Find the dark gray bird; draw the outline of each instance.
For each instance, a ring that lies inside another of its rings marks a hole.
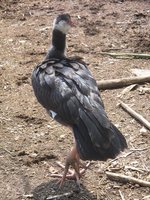
[[[35,68],[32,74],[32,83],[35,95],[40,104],[44,107],[51,117],[60,123],[69,126],[73,131],[75,142],[74,146],[66,161],[65,170],[60,183],[60,187],[63,184],[70,165],[76,170],[74,176],[79,184],[81,174],[79,170],[80,160],[78,159],[87,160],[98,160],[105,161],[110,158],[115,158],[119,153],[119,152],[124,150],[127,146],[126,140],[119,130],[112,124],[108,118],[103,105],[96,82],[91,73],[84,62],[75,58],[70,59],[65,56],[66,36],[72,24],[71,18],[69,14],[61,14],[55,19],[53,27],[52,38],[52,44],[44,61]]]

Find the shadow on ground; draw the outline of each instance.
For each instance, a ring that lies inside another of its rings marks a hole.
[[[53,199],[66,200],[76,200],[74,199],[83,200],[96,200],[96,196],[90,193],[89,192],[83,185],[81,185],[81,189],[79,189],[74,181],[66,181],[62,189],[58,189],[57,181],[55,180],[44,183],[43,183],[35,188],[32,192],[34,200],[49,200]]]

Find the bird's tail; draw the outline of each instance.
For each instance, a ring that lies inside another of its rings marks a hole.
[[[82,160],[106,160],[109,158],[115,158],[119,153],[119,152],[124,150],[127,146],[126,140],[119,130],[110,122],[110,126],[109,127],[105,127],[94,117],[92,113],[85,113],[84,111],[80,111],[82,112],[80,118],[77,123],[73,126],[73,130],[76,142],[78,152]]]

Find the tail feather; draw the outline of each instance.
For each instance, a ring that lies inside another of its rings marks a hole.
[[[96,119],[92,113],[87,113],[81,110],[80,113],[80,119],[77,124],[76,123],[73,127],[74,134],[76,141],[77,145],[77,149],[82,160],[106,160],[109,158],[115,158],[119,153],[119,152],[124,150],[127,146],[126,140],[119,130],[111,123],[109,121],[110,125],[109,128],[103,127],[103,125]]]

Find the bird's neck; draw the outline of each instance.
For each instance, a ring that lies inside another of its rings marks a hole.
[[[66,41],[66,35],[64,34],[60,31],[56,29],[54,29],[52,33],[52,44],[51,48],[48,51],[47,56],[46,54],[46,59],[55,58],[60,58],[65,57],[65,53]]]

